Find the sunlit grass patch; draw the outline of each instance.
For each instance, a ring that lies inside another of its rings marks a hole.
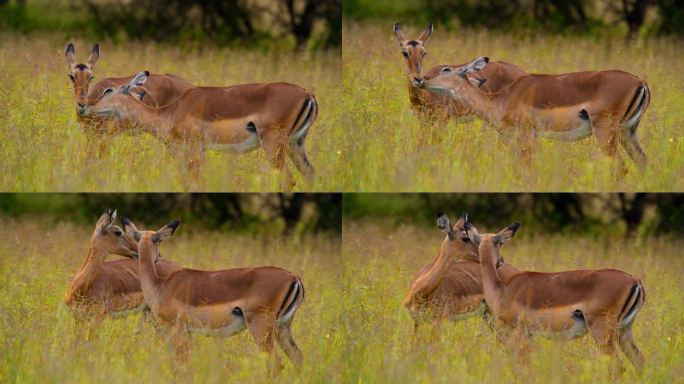
[[[677,68],[684,66],[683,43],[676,39],[651,39],[627,45],[622,41],[593,41],[568,37],[544,36],[523,39],[484,31],[461,30],[449,33],[437,27],[426,45],[428,53],[423,62],[426,69],[438,64],[458,64],[480,56],[489,56],[492,60],[511,62],[532,73],[560,73],[577,71],[618,69],[635,74],[648,82],[652,95],[651,103],[638,128],[639,139],[648,157],[648,169],[644,175],[640,174],[626,152],[620,148],[629,172],[623,181],[616,182],[611,173],[612,162],[604,155],[593,137],[574,143],[566,143],[540,139],[536,141],[534,160],[529,171],[524,172],[517,154],[510,144],[498,138],[495,129],[484,128],[481,121],[462,123],[450,122],[446,128],[427,133],[410,110],[403,58],[391,31],[391,24],[345,24],[343,48],[345,110],[349,112],[344,122],[353,137],[347,142],[344,178],[345,191],[678,191],[684,189],[684,160],[681,137],[684,132],[684,81]],[[416,37],[422,26],[404,26],[407,37]]]
[[[122,135],[114,139],[104,157],[99,159],[88,155],[86,139],[76,119],[72,89],[63,50],[68,42],[45,38],[28,38],[6,34],[0,36],[0,68],[5,75],[0,80],[1,99],[0,105],[0,190],[13,191],[184,191],[190,188],[181,155],[168,152],[160,141],[150,135]],[[337,102],[340,96],[341,69],[339,51],[295,54],[289,53],[262,53],[216,48],[207,48],[192,52],[183,52],[179,48],[148,43],[134,43],[118,46],[103,42],[101,56],[94,69],[95,81],[107,77],[128,76],[145,69],[157,74],[172,73],[185,78],[197,85],[225,86],[253,82],[291,82],[314,92],[319,106],[319,116],[311,128],[305,144],[308,155],[317,172],[317,179],[309,186],[294,167],[290,167],[296,182],[295,190],[338,191],[342,188],[338,177],[340,157],[337,153],[344,135],[339,121],[343,112]],[[202,177],[204,191],[275,191],[280,189],[278,172],[273,171],[260,148],[244,156],[207,152]],[[77,58],[85,60],[93,42],[75,40]]]

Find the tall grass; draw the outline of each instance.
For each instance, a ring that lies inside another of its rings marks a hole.
[[[343,47],[345,124],[353,134],[343,152],[345,160],[344,184],[347,191],[656,191],[681,191],[684,187],[684,81],[680,68],[684,67],[684,42],[674,39],[649,39],[627,44],[622,41],[580,39],[555,36],[520,37],[470,30],[461,30],[449,33],[437,26],[428,44],[424,67],[429,68],[438,64],[459,64],[480,56],[488,56],[493,60],[514,63],[530,73],[560,73],[589,70],[620,69],[634,74],[647,81],[652,92],[652,101],[638,128],[640,141],[650,161],[646,174],[640,174],[623,149],[619,148],[630,170],[624,181],[618,182],[611,175],[612,162],[601,151],[594,136],[572,144],[540,139],[536,141],[534,161],[529,171],[521,170],[521,164],[513,146],[498,138],[494,128],[485,126],[480,120],[459,124],[452,122],[444,130],[423,129],[410,109],[403,58],[393,34],[391,22],[384,23],[345,23]],[[416,38],[425,25],[405,26],[404,32],[408,38]]]
[[[426,341],[414,347],[411,342],[413,321],[402,303],[410,282],[420,268],[433,259],[444,237],[438,230],[408,225],[395,225],[388,221],[347,221],[344,226],[342,257],[344,264],[345,304],[344,338],[349,340],[344,358],[345,380],[351,382],[434,383],[478,383],[509,382],[532,383],[609,382],[608,358],[600,353],[589,336],[578,340],[565,342],[534,338],[529,367],[520,364],[520,360],[510,349],[497,342],[495,336],[478,317],[456,323],[446,322],[439,327],[423,327],[421,338]],[[523,227],[515,238],[505,245],[502,251],[506,262],[523,270],[552,271],[597,268],[613,268],[622,270],[642,279],[646,292],[646,304],[636,318],[633,328],[636,342],[646,357],[646,367],[641,380],[623,354],[623,382],[644,382],[663,383],[681,382],[684,365],[684,303],[681,299],[684,262],[681,257],[682,240],[649,239],[640,244],[605,238],[571,237],[526,234]],[[501,228],[486,228],[493,231]]]
[[[226,382],[263,382],[270,379],[267,373],[267,359],[257,348],[248,331],[230,338],[214,338],[198,335],[192,336],[191,359],[188,365],[188,376],[180,376],[171,343],[150,324],[141,322],[138,314],[122,319],[105,319],[102,323],[91,322],[78,327],[63,301],[68,282],[83,262],[92,228],[65,223],[40,222],[4,218],[0,223],[0,382],[106,382],[111,383],[187,381],[201,383]],[[306,297],[293,322],[293,334],[305,356],[305,365],[299,375],[282,351],[278,352],[285,367],[276,381],[285,382],[338,382],[343,350],[339,324],[342,314],[342,298],[339,294],[341,262],[339,258],[339,238],[323,236],[282,238],[265,228],[263,238],[226,233],[193,231],[189,228],[181,228],[177,237],[163,244],[162,255],[182,266],[208,270],[244,266],[276,265],[298,274],[305,285]]]
[[[0,80],[0,191],[184,191],[190,189],[182,156],[168,152],[162,142],[150,135],[116,137],[104,157],[98,159],[88,155],[85,136],[76,120],[72,89],[64,56],[65,41],[42,37],[29,38],[3,33],[0,37],[0,70],[4,75]],[[150,43],[128,43],[119,47],[105,42],[94,72],[97,80],[107,77],[128,76],[145,69],[157,74],[174,73],[198,85],[224,86],[252,82],[291,82],[314,92],[319,104],[319,116],[307,136],[306,147],[310,159],[317,171],[317,178],[312,185],[307,185],[303,177],[291,166],[296,182],[295,190],[337,191],[341,189],[341,181],[337,177],[340,158],[338,143],[345,134],[339,121],[342,112],[337,103],[340,92],[341,75],[339,51],[293,54],[288,51],[267,53],[215,48],[207,48],[189,51]],[[204,191],[279,191],[279,173],[270,166],[262,149],[243,155],[233,155],[207,151],[202,178]],[[77,58],[81,61],[86,60],[93,42],[75,39]]]

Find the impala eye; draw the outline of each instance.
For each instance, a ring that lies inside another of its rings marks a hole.
[[[409,56],[408,52],[404,51],[402,51],[403,56],[408,59],[409,57]]]
[[[69,78],[73,81],[71,82],[75,82],[75,76],[72,74],[67,75],[69,76]]]
[[[422,57],[425,57],[427,54],[427,52],[424,52],[422,55]]]
[[[462,241],[466,243],[470,242],[470,239],[468,237],[464,237],[463,239],[462,237]]]
[[[122,235],[122,231],[118,230],[117,229],[114,233],[116,236],[121,237]]]
[[[103,96],[108,94],[109,93],[113,92],[113,88],[106,88],[103,92]]]
[[[95,77],[91,75],[91,77],[90,75],[88,80],[89,82],[93,80],[94,78]]]
[[[451,68],[449,67],[445,67],[443,68],[442,68],[441,72],[444,73],[451,72]]]

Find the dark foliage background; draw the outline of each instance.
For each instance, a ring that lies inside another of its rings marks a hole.
[[[0,215],[13,217],[22,216],[38,217],[49,222],[60,221],[72,221],[93,225],[106,208],[117,208],[119,216],[127,216],[138,222],[148,225],[161,225],[173,219],[180,219],[186,228],[213,229],[227,228],[232,230],[259,233],[278,233],[289,234],[311,232],[329,232],[338,236],[341,232],[341,194],[183,194],[0,194]]]
[[[170,43],[209,43],[215,45],[234,45],[265,50],[284,45],[297,50],[335,48],[341,46],[342,0],[138,0],[134,1],[120,0],[0,0],[0,30],[11,30],[23,33],[40,32],[52,32],[85,39],[134,40],[146,40]]]
[[[519,220],[530,232],[551,233],[574,233],[592,235],[616,235],[628,237],[669,234],[680,235],[684,232],[684,194],[648,194],[644,193],[594,194],[545,193],[541,194],[528,193],[498,194],[344,194],[343,213],[345,219],[375,218],[403,223],[409,222],[422,225],[434,226],[436,212],[444,212],[454,219],[467,211],[472,222],[493,230]]]
[[[616,35],[635,37],[641,33],[648,35],[684,34],[684,0],[415,0],[407,2],[400,2],[389,0],[345,0],[344,9],[345,19],[355,20],[372,19],[418,23],[434,21],[448,29],[459,26],[466,27],[478,27],[495,30],[508,31],[524,31],[528,30],[558,33],[587,34],[595,36]]]

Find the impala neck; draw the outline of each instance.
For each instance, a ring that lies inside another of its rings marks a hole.
[[[496,249],[490,241],[481,245],[479,250],[482,275],[482,279],[484,295],[489,307],[498,308],[498,299],[503,289],[503,281],[499,276],[496,269]]]
[[[171,106],[175,104],[173,103],[163,107],[157,108],[149,106],[136,100],[130,109],[127,117],[133,121],[138,126],[142,128],[146,132],[161,136],[170,131],[172,127],[171,116]]]
[[[84,263],[72,280],[67,297],[67,302],[70,303],[79,297],[84,296],[98,276],[101,271],[107,253],[97,250],[91,245]]]
[[[139,255],[140,277],[141,286],[146,303],[151,306],[156,294],[160,282],[160,278],[156,270],[155,264],[153,259],[156,251],[158,253],[158,245],[148,242],[150,243],[140,243],[139,248]]]
[[[420,291],[427,294],[435,290],[440,284],[448,272],[452,257],[447,242],[450,240],[446,240],[442,245],[430,268],[422,275],[417,279],[414,285],[417,291]]]
[[[478,117],[491,123],[497,123],[501,121],[503,117],[503,100],[505,96],[502,92],[494,93],[488,93],[477,89],[465,78],[458,97],[461,97],[461,101],[467,106],[468,110],[473,111]]]

